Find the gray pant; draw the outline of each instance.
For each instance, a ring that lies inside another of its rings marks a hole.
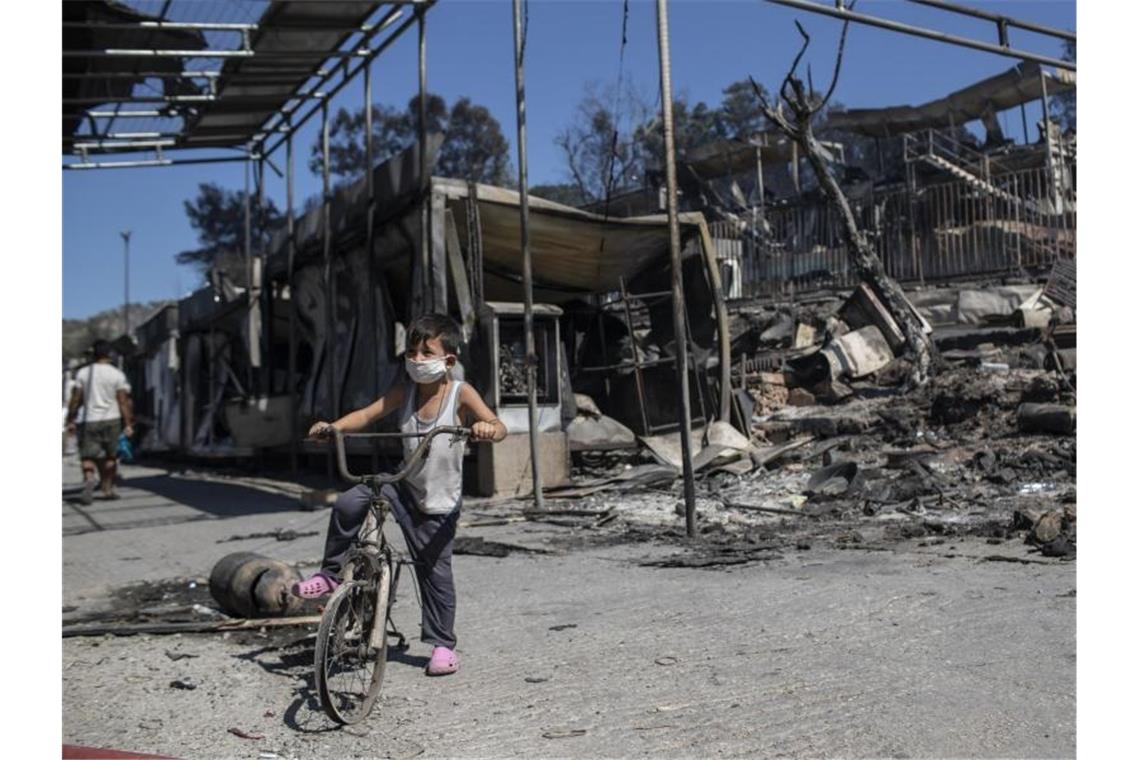
[[[413,563],[422,602],[422,625],[421,640],[432,645],[454,648],[456,643],[454,628],[456,597],[451,565],[452,549],[459,516],[459,508],[446,515],[426,515],[416,507],[413,497],[402,484],[385,484],[380,493],[391,505],[391,512],[402,532]],[[321,571],[338,579],[346,555],[366,516],[371,494],[369,486],[359,484],[339,495],[331,514]]]

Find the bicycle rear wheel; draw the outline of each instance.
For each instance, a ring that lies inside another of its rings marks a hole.
[[[352,724],[359,722],[369,714],[381,688],[386,661],[387,638],[385,634],[388,596],[388,572],[382,572],[373,583],[365,581],[346,581],[333,593],[324,611],[317,635],[314,661],[315,681],[322,706],[328,716],[337,723]],[[374,635],[374,627],[379,627],[379,636]]]

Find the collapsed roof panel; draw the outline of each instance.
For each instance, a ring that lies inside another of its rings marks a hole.
[[[667,216],[661,215],[627,218],[608,218],[532,196],[529,200],[529,239],[535,287],[544,289],[544,299],[559,302],[590,293],[604,293],[619,290],[621,279],[629,280],[669,256],[669,232]],[[495,278],[488,281],[488,299],[521,300],[522,259],[520,245],[519,192],[487,185],[477,185],[477,193],[482,235],[482,256],[485,270]],[[433,186],[444,191],[449,198],[469,202],[469,187],[460,181],[434,178]],[[699,233],[699,214],[680,214],[682,239]],[[461,242],[466,244],[466,230],[460,229]]]
[[[1042,98],[1042,77],[1050,96],[1076,88],[1075,75],[1069,72],[1060,73],[1036,63],[1023,63],[995,76],[977,82],[944,97],[918,106],[898,106],[870,109],[854,109],[829,115],[826,128],[859,133],[874,137],[888,137],[928,129],[939,129],[954,124],[961,125]]]

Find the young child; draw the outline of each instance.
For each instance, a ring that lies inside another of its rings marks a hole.
[[[404,481],[382,486],[382,495],[392,504],[392,513],[404,536],[410,556],[417,563],[416,575],[422,601],[422,641],[434,646],[426,672],[430,675],[447,675],[458,669],[454,628],[456,597],[451,565],[452,548],[460,510],[463,441],[452,441],[448,435],[434,437],[427,455]],[[344,432],[358,432],[393,412],[399,413],[399,430],[404,433],[425,434],[437,426],[470,424],[474,440],[498,442],[506,438],[507,430],[471,385],[451,379],[449,370],[456,365],[460,331],[454,320],[444,314],[428,314],[415,319],[409,326],[405,366],[408,377],[396,382],[386,394],[368,406],[348,413],[330,425]],[[360,483],[339,496],[331,513],[321,570],[293,587],[293,593],[303,598],[316,598],[329,593],[339,585],[342,563],[365,518],[371,493],[369,486]],[[318,421],[310,428],[309,437],[324,437],[330,424]],[[409,455],[421,441],[417,438],[404,438],[404,456]]]

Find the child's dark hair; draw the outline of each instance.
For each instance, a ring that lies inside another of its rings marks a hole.
[[[453,318],[441,313],[428,313],[415,318],[408,327],[407,344],[409,349],[413,348],[430,339],[439,338],[443,348],[448,353],[457,353],[462,338],[460,328]]]

